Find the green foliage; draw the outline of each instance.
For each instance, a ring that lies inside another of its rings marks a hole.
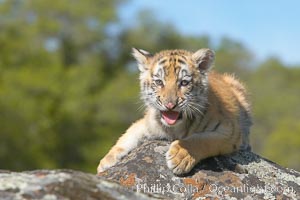
[[[276,124],[272,133],[267,137],[266,144],[264,147],[263,153],[271,160],[279,160],[282,165],[287,167],[296,169],[299,168],[299,155],[295,152],[299,152],[300,140],[300,126],[299,121],[294,118],[285,117]]]
[[[223,38],[218,45],[212,46],[209,36],[183,36],[170,24],[164,24],[156,20],[150,11],[140,12],[138,24],[118,30],[118,34],[113,34],[110,30],[111,25],[118,27],[119,23],[116,13],[116,8],[123,1],[115,0],[110,1],[100,0],[74,1],[68,0],[41,1],[37,0],[27,1],[14,0],[0,2],[0,165],[2,169],[19,170],[26,170],[38,168],[71,168],[94,172],[100,159],[109,149],[126,128],[143,114],[142,103],[139,99],[139,85],[137,68],[130,54],[132,46],[154,52],[164,49],[180,48],[194,50],[204,47],[210,47],[216,51],[217,57],[215,70],[235,73],[245,81],[249,89],[253,103],[254,126],[252,130],[252,142],[254,150],[285,166],[300,169],[298,154],[299,148],[300,119],[299,96],[299,87],[300,67],[286,67],[277,58],[271,58],[260,64],[255,64],[253,53],[240,43],[228,38]]]
[[[251,52],[247,49],[240,43],[232,40],[228,38],[222,38],[219,45],[218,46],[216,52],[217,55],[215,64],[219,72],[233,73],[238,74],[241,78],[245,79],[249,75],[250,71],[253,66],[251,66],[251,63],[253,63],[253,56]]]
[[[270,57],[270,59],[261,64],[257,70],[252,74],[247,85],[252,94],[251,99],[253,104],[254,122],[255,125],[252,130],[252,141],[255,141],[254,145],[254,149],[259,152],[264,152],[265,147],[264,147],[268,140],[277,130],[279,124],[286,119],[289,120],[295,118],[290,123],[299,123],[300,109],[298,105],[299,99],[299,86],[300,68],[288,68],[286,67],[276,59]],[[280,159],[274,159],[274,161],[281,162]]]

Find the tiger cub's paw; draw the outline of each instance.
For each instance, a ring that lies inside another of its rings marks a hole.
[[[177,141],[172,142],[169,149],[166,154],[166,159],[168,168],[172,170],[174,174],[179,175],[185,174],[191,171],[191,169],[195,166],[196,162],[195,158],[194,158],[189,154],[188,150],[181,145],[179,140],[175,140]]]
[[[100,162],[97,168],[97,172],[98,174],[104,171],[113,166],[119,161],[120,161],[123,156],[125,155],[125,151],[121,148],[114,148],[116,149],[112,149]]]

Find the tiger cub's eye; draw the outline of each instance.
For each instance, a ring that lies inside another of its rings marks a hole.
[[[189,83],[190,82],[186,80],[182,80],[180,83],[181,86],[187,86]]]
[[[155,79],[155,84],[159,86],[163,86],[163,81],[158,79],[156,81]]]

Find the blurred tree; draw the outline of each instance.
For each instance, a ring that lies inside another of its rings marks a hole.
[[[283,166],[295,169],[299,169],[299,153],[298,155],[300,144],[300,129],[299,118],[281,117],[275,125],[274,130],[271,134],[269,134],[266,140],[266,143],[263,149],[262,153],[272,160],[278,160],[282,166]]]
[[[216,48],[216,60],[215,65],[217,70],[221,72],[232,73],[239,75],[237,76],[243,79],[247,79],[250,74],[251,70],[253,67],[254,61],[254,57],[252,54],[245,46],[238,42],[228,38],[225,37],[221,39],[221,40]]]
[[[272,137],[273,133],[280,127],[277,125],[286,119],[294,118],[293,123],[299,123],[300,115],[300,109],[298,105],[299,99],[299,86],[300,68],[286,68],[277,58],[270,58],[261,64],[252,75],[247,85],[252,94],[251,97],[253,105],[254,120],[254,126],[252,130],[252,138],[254,149],[258,152],[265,152],[265,145],[268,143],[267,138]],[[281,162],[280,159],[273,161]]]
[[[110,58],[102,56],[109,51],[105,45],[107,38],[107,26],[117,20],[116,8],[122,1],[89,0],[85,1],[71,0],[62,1],[56,0],[51,2],[35,0],[27,1],[13,0],[0,2],[0,113],[0,147],[0,166],[7,169],[18,170],[30,169],[40,167],[58,167],[87,168],[86,155],[81,148],[87,148],[88,144],[102,139],[101,128],[96,120],[97,102],[101,97],[101,89],[113,80],[110,76],[113,70],[105,70],[109,67],[114,69],[114,65],[106,66]]]

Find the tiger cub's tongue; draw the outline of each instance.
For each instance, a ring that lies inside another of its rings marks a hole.
[[[163,111],[161,112],[162,114],[163,119],[167,122],[167,124],[171,125],[175,124],[179,116],[179,112],[171,111]]]

